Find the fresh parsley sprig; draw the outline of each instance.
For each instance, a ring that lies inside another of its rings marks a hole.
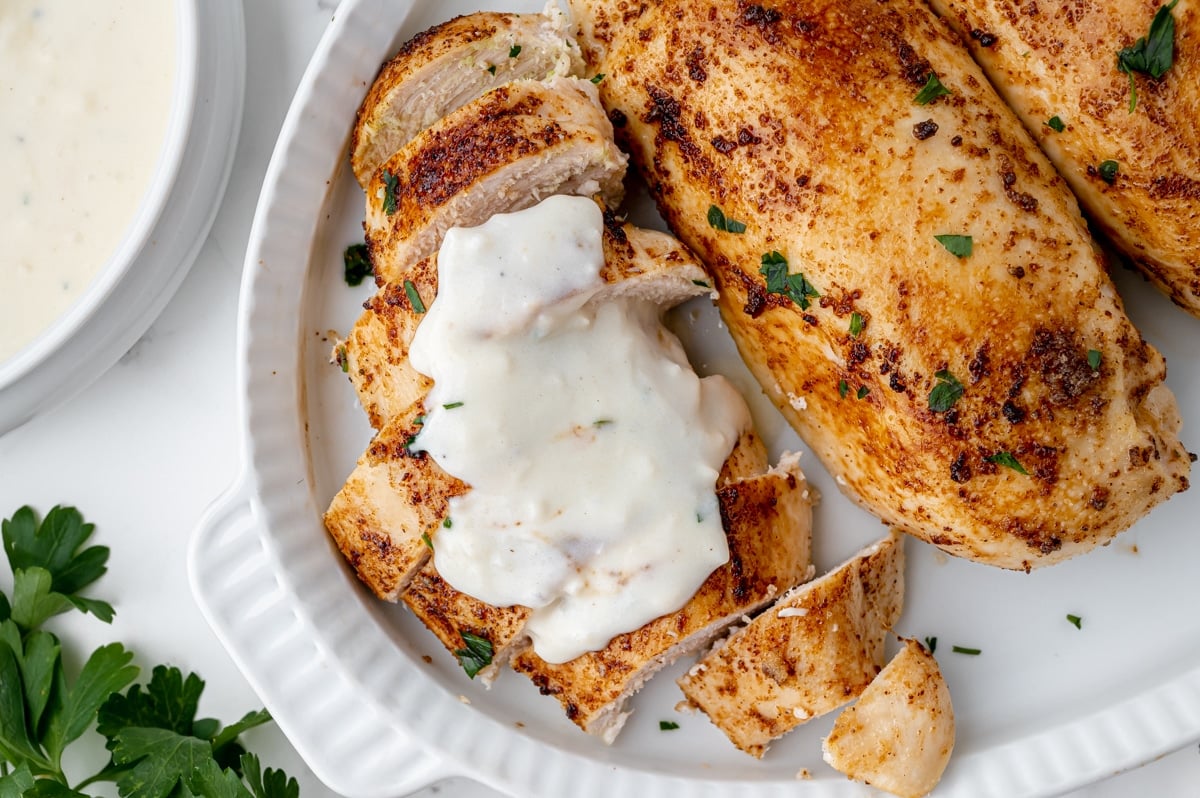
[[[811,305],[810,298],[820,297],[820,293],[807,279],[803,273],[790,274],[788,262],[778,250],[762,254],[760,272],[766,279],[766,289],[768,293],[778,294],[788,297],[803,310],[807,310]]]
[[[0,592],[0,798],[31,796],[35,798],[88,798],[83,790],[96,782],[114,782],[122,798],[160,798],[164,796],[210,796],[224,798],[297,798],[299,785],[279,770],[262,771],[257,759],[243,748],[238,739],[240,733],[271,720],[264,710],[252,712],[225,728],[217,720],[194,718],[204,684],[195,674],[184,675],[178,668],[156,667],[146,689],[134,683],[139,673],[133,653],[117,642],[102,646],[89,655],[74,680],[68,677],[62,641],[41,625],[53,616],[76,608],[109,623],[115,614],[110,603],[81,594],[105,573],[110,550],[103,546],[84,546],[94,530],[73,507],[55,507],[40,521],[31,507],[23,507],[0,524],[6,556],[13,574],[12,598]],[[63,767],[64,750],[94,726],[105,739],[111,760],[97,772],[73,784]]]

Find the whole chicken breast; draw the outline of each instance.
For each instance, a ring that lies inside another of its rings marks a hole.
[[[1175,28],[1172,64],[1158,79],[1134,70],[1131,75],[1118,69],[1118,53],[1147,36],[1161,3],[1157,0],[1110,0],[1041,5],[1010,0],[931,0],[931,4],[960,34],[978,63],[1063,175],[1094,222],[1164,293],[1189,312],[1200,317],[1200,129],[1200,14],[1195,3],[1180,3],[1170,12]],[[1115,175],[1100,167],[1107,161],[1116,166]]]
[[[1165,362],[1130,323],[1068,188],[947,26],[920,0],[784,0],[763,5],[712,0],[572,0],[589,69],[602,74],[601,99],[670,226],[705,262],[720,292],[719,307],[743,357],[771,398],[851,497],[885,521],[955,554],[1002,567],[1026,570],[1065,559],[1102,544],[1189,483],[1190,457],[1178,439],[1180,420],[1174,396],[1164,384]]]

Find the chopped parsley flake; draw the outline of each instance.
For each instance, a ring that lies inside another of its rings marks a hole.
[[[1134,44],[1117,52],[1118,70],[1128,75],[1130,86],[1130,98],[1129,113],[1133,113],[1137,104],[1136,82],[1134,72],[1140,72],[1158,80],[1172,67],[1174,52],[1175,20],[1171,12],[1179,0],[1173,0],[1170,4],[1161,6],[1155,14],[1146,37],[1139,38]]]
[[[856,398],[860,400],[864,399],[870,392],[869,387],[865,386],[860,386],[856,393]]]
[[[516,44],[510,48],[509,55],[509,59],[515,58],[519,55],[522,49],[522,45]]]
[[[728,217],[724,213],[721,208],[715,205],[710,205],[707,216],[708,224],[715,230],[737,234],[741,234],[745,232],[747,226],[743,223]]]
[[[840,380],[838,386],[838,391],[841,398],[845,398],[848,394],[849,390],[849,386],[846,380]]]
[[[808,282],[803,273],[789,274],[787,259],[776,250],[762,255],[760,273],[766,277],[766,288],[769,293],[785,295],[805,311],[811,306],[810,298],[821,296],[816,288]]]
[[[1100,351],[1093,349],[1089,349],[1087,353],[1087,361],[1090,367],[1094,371],[1098,371],[1102,361],[1102,354]]]
[[[864,328],[864,323],[862,315],[856,311],[852,312],[849,324],[849,332],[851,336],[857,338],[861,333]]]
[[[925,637],[924,640],[925,646],[931,655],[936,651],[938,638],[935,635],[930,637]]]
[[[982,653],[981,649],[977,648],[962,647],[962,646],[955,645],[951,648],[953,652],[966,655],[976,656]]]
[[[1114,160],[1105,160],[1098,166],[1098,173],[1102,180],[1110,185],[1114,183],[1119,171],[1119,163]]]
[[[495,75],[497,70],[496,66],[495,65],[491,65],[486,69],[488,70],[490,74]]]
[[[661,731],[665,731],[676,730],[680,728],[679,724],[673,721],[663,720],[659,722],[659,727]]]
[[[937,241],[951,254],[959,258],[966,258],[972,255],[973,249],[973,238],[969,235],[963,235],[948,234],[934,236]]]
[[[374,271],[369,258],[367,245],[361,243],[348,246],[343,252],[344,280],[351,287],[359,286],[366,277],[373,277]]]
[[[710,285],[706,281],[700,280],[692,280],[693,284],[702,287],[706,288],[710,288]]]
[[[421,536],[421,541],[432,551],[434,547],[431,539],[428,532],[423,532]]]
[[[606,77],[605,73],[599,73],[593,77],[589,80],[594,84],[599,84]]]
[[[451,517],[447,516],[442,522],[443,528],[452,528],[453,524]]]
[[[609,418],[601,418],[594,421],[593,424],[594,427],[599,428],[612,424],[613,420]]]
[[[412,423],[415,425],[423,425],[425,420],[425,415],[419,415],[414,418]]]
[[[1005,451],[1000,451],[993,455],[983,458],[989,462],[1009,468],[1021,474],[1026,475],[1029,473],[1020,463],[1012,453]]]
[[[349,371],[348,354],[346,345],[339,345],[336,350],[336,362],[344,373],[348,373]]]
[[[443,408],[447,410],[457,409],[463,406],[465,402],[459,401],[443,404]]]
[[[963,395],[964,387],[960,381],[948,370],[940,370],[934,374],[938,382],[930,392],[928,401],[930,410],[936,413],[941,413],[950,410]]]
[[[914,102],[919,105],[927,105],[942,96],[947,96],[953,93],[943,85],[935,72],[930,72],[925,84],[914,98]]]
[[[397,211],[397,196],[399,189],[399,180],[396,175],[385,169],[382,174],[382,180],[384,184],[383,209],[386,215],[391,216]]]
[[[454,652],[464,670],[470,679],[474,679],[478,672],[490,665],[492,662],[494,651],[492,643],[486,638],[467,632],[460,632],[465,647]]]
[[[1046,125],[1056,132],[1062,133],[1065,129],[1065,125],[1059,116],[1055,115],[1046,122]]]
[[[421,314],[426,313],[426,308],[421,298],[417,289],[411,280],[405,280],[403,286],[407,297],[414,312]]]
[[[1072,614],[1066,614],[1066,620],[1073,625],[1078,629],[1082,629],[1082,620],[1081,616],[1076,615]]]

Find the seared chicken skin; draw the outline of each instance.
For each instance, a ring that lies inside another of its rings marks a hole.
[[[600,96],[670,226],[703,260],[718,285],[720,310],[744,358],[770,397],[853,498],[887,522],[960,556],[1003,567],[1026,570],[1066,559],[1111,539],[1155,505],[1188,486],[1189,456],[1177,438],[1180,420],[1161,357],[1131,325],[1066,185],[964,50],[956,35],[919,0],[796,0],[759,5],[711,0],[572,0],[590,70],[605,74]]]
[[[379,165],[423,130],[466,103],[500,85],[523,79],[543,79],[557,76],[582,75],[583,64],[577,47],[558,8],[548,8],[546,14],[517,14],[484,12],[458,17],[428,29],[405,43],[395,57],[384,65],[360,107],[351,140],[351,166],[360,184],[365,187]]]
[[[1180,3],[1171,11],[1176,25],[1173,59],[1160,80],[1133,70],[1133,92],[1129,74],[1118,70],[1118,52],[1147,35],[1160,4],[1159,0],[1104,0],[1042,5],[1005,0],[931,0],[931,5],[956,29],[992,82],[1063,175],[1094,223],[1163,291],[1185,310],[1200,317],[1200,89],[1200,12],[1195,3]],[[1111,161],[1116,170],[1111,177],[1102,164]]]

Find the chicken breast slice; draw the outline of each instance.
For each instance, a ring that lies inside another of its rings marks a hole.
[[[1159,0],[1132,0],[1040,5],[1001,0],[931,0],[931,5],[956,30],[997,90],[1015,111],[1069,184],[1092,220],[1171,299],[1193,315],[1200,316],[1200,237],[1195,229],[1200,219],[1200,127],[1195,124],[1200,107],[1200,11],[1193,2],[1174,7],[1174,56],[1168,71],[1158,80],[1141,73],[1134,73],[1135,110],[1129,75],[1118,70],[1118,52],[1146,36],[1160,4]],[[1101,166],[1108,160],[1117,165],[1114,179],[1108,181]]]
[[[955,723],[950,694],[934,656],[914,640],[902,640],[903,647],[865,690],[857,702],[838,717],[830,734],[823,742],[824,759],[830,765],[851,778],[904,798],[919,798],[930,793],[940,780],[954,748]]]
[[[351,141],[351,167],[360,185],[365,187],[378,167],[410,140],[448,114],[501,84],[524,79],[538,79],[583,74],[582,59],[561,11],[552,5],[542,15],[483,12],[457,17],[416,35],[402,46],[396,56],[384,65],[359,109]]]
[[[710,575],[693,598],[680,611],[661,617],[635,631],[617,636],[603,649],[561,664],[550,664],[539,658],[531,647],[522,649],[511,660],[512,667],[530,678],[543,694],[553,695],[563,706],[568,718],[588,733],[612,744],[631,713],[627,701],[656,673],[682,657],[699,650],[744,616],[758,611],[780,593],[810,577],[812,495],[794,457],[787,459],[770,472],[727,482],[717,490],[731,558]]]
[[[632,6],[615,0],[572,0],[590,70],[606,73],[600,95],[672,230],[700,256],[715,279],[723,319],[764,390],[851,497],[885,521],[959,556],[1007,568],[1028,569],[1058,562],[1106,542],[1188,484],[1190,458],[1178,438],[1180,418],[1161,355],[1132,327],[1069,189],[945,24],[921,0],[781,0],[768,6],[703,0],[664,0]],[[934,97],[933,73],[950,94]]]
[[[435,301],[437,290],[436,254],[405,271],[401,278],[385,284],[365,305],[365,309],[336,356],[342,361],[373,427],[380,428],[396,413],[422,398],[432,386],[431,380],[415,371],[408,362],[408,350],[422,315],[414,311],[408,292],[412,291],[426,308]],[[600,274],[607,284],[595,301],[604,301],[630,293],[668,307],[694,297],[711,291],[706,273],[691,253],[671,235],[618,222],[612,212],[606,212],[603,239],[605,265]]]
[[[452,227],[474,227],[496,214],[525,209],[553,194],[599,195],[610,208],[620,203],[626,158],[613,141],[611,125],[599,104],[593,83],[573,78],[556,78],[549,81],[524,81],[503,85],[444,117],[393,155],[375,172],[366,189],[366,240],[378,283],[392,281],[414,264],[438,250],[445,232]]]
[[[771,608],[721,642],[677,682],[690,702],[701,710],[741,750],[761,759],[771,742],[797,726],[846,704],[866,689],[883,667],[885,637],[902,612],[904,589],[903,536],[894,530],[888,537],[867,548],[821,578],[797,588],[780,598]]]
[[[378,432],[359,459],[355,469],[333,499],[324,515],[326,529],[360,580],[381,599],[394,602],[429,558],[432,546],[426,544],[447,516],[450,498],[464,493],[469,489],[466,484],[445,472],[424,452],[409,452],[408,445],[419,431],[424,408],[420,401],[397,415]]]

